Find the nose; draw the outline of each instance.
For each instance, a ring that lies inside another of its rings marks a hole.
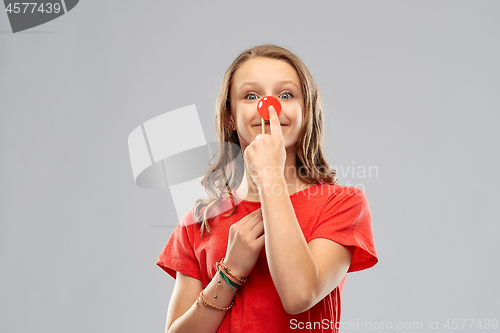
[[[258,102],[257,106],[257,110],[260,116],[264,119],[269,121],[269,118],[268,107],[272,105],[276,111],[276,112],[279,117],[281,110],[281,104],[278,99],[272,96],[265,96]]]

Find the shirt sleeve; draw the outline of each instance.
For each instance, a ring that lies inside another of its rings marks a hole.
[[[326,238],[345,246],[351,246],[355,248],[348,272],[353,272],[369,268],[373,266],[378,262],[378,258],[375,246],[372,228],[371,216],[367,199],[363,191],[354,187],[348,187],[349,191],[344,195],[335,194],[330,196],[323,208],[322,212],[316,225],[313,230],[311,239],[318,238]]]
[[[195,255],[194,249],[189,234],[189,230],[193,231],[194,224],[189,224],[184,221],[189,212],[177,225],[171,235],[165,247],[157,259],[156,264],[175,279],[176,277],[176,271],[197,279],[201,281],[201,275],[199,263]]]

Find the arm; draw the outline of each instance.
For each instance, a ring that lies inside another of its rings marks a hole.
[[[202,304],[196,305],[195,302],[202,288],[202,284],[199,280],[177,272],[176,281],[167,316],[166,332],[216,332],[222,323],[227,311],[214,310]],[[262,218],[261,209],[257,209],[232,225],[229,230],[228,246],[224,263],[238,276],[248,276],[255,265],[264,243],[264,228]],[[232,302],[234,295],[229,284],[217,273],[204,290],[204,297],[207,302],[219,307],[228,307]],[[217,300],[214,300],[215,288],[220,278],[221,282],[217,288]]]
[[[260,190],[262,211],[266,236],[265,241],[266,254],[271,275],[285,310],[290,314],[296,314],[306,311],[316,304],[333,290],[341,281],[347,272],[352,258],[352,251],[337,243],[327,239],[314,239],[307,243],[297,220],[294,209],[287,192],[282,190],[280,194],[273,194],[272,186],[277,184],[283,189],[287,188],[284,178],[274,178],[273,180],[263,185]]]
[[[198,305],[195,303],[202,289],[202,285],[201,281],[181,273],[177,272],[175,285],[170,302],[167,315],[165,332],[171,333],[178,332],[216,332],[220,326],[225,316],[227,311],[221,311],[208,308],[201,303]],[[232,301],[234,295],[229,286],[221,277],[222,282],[217,288],[217,300],[214,300],[215,287],[217,283],[218,276],[216,275],[204,290],[204,298],[211,304],[221,307],[227,307]]]

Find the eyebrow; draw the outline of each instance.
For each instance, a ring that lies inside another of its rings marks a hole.
[[[249,85],[250,86],[259,86],[261,85],[257,82],[249,81],[248,82],[244,82],[239,86],[238,90],[240,90],[245,86]],[[293,85],[300,90],[300,89],[294,81],[290,80],[285,80],[277,82],[277,84],[291,84]]]

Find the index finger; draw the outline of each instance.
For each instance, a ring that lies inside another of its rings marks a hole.
[[[246,224],[257,216],[258,216],[261,211],[261,208],[259,208],[254,211],[248,214],[238,222],[241,222],[241,225],[245,225]]]
[[[257,214],[261,213],[261,207],[259,207],[259,208],[248,214],[247,216],[252,215],[259,215]]]
[[[257,215],[261,212],[261,207],[260,207],[254,211],[251,212],[246,215],[237,222],[236,223],[244,224],[250,219]]]
[[[242,224],[242,227],[246,229],[253,229],[258,223],[262,222],[262,218],[263,218],[261,214],[258,214],[261,212],[260,208],[256,210],[248,215],[250,218],[245,221],[246,222]]]
[[[271,104],[268,108],[269,117],[270,121],[270,127],[272,137],[277,135],[282,136],[281,126],[277,113],[275,109]]]

